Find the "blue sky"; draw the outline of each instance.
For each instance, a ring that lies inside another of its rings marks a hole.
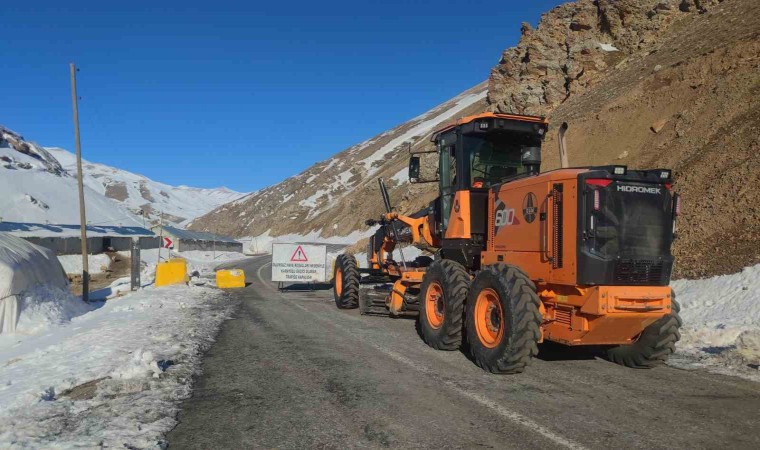
[[[485,2],[440,1],[304,2],[197,1],[65,2],[57,1],[9,2],[3,5],[2,24],[3,51],[0,60],[0,85],[2,92],[0,123],[45,146],[57,146],[74,150],[68,62],[76,62],[81,70],[78,75],[83,153],[86,159],[126,169],[166,183],[206,187],[226,186],[241,191],[255,190],[277,182],[352,145],[415,116],[487,78],[503,49],[517,43],[521,21],[537,24],[540,14],[561,2],[549,0]]]

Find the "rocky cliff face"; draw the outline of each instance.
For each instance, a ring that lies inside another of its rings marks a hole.
[[[544,145],[544,171],[558,167],[556,125],[569,122],[568,140],[570,161],[572,166],[613,164],[625,164],[633,168],[673,168],[676,178],[675,189],[684,196],[684,214],[679,220],[679,236],[674,245],[677,276],[694,277],[732,273],[760,261],[760,101],[760,2],[753,0],[729,0],[696,4],[688,2],[599,2],[584,1],[563,5],[546,14],[536,30],[529,31],[516,48],[508,50],[489,80],[490,108],[547,114],[553,126]],[[561,57],[558,70],[546,70],[545,75],[534,75],[538,61]],[[620,50],[608,53],[592,46],[597,42],[613,45]],[[514,67],[507,57],[519,58],[531,53],[530,61]],[[574,51],[555,53],[562,45]]]
[[[546,114],[572,96],[585,92],[601,80],[612,69],[629,56],[654,51],[661,43],[661,37],[666,30],[684,16],[703,13],[716,4],[718,0],[580,0],[576,2],[561,5],[544,14],[536,30],[526,23],[522,24],[522,38],[517,46],[505,50],[498,65],[492,69],[489,79],[488,99],[492,110],[509,113]]]

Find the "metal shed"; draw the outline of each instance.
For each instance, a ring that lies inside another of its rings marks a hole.
[[[15,235],[35,244],[50,249],[58,255],[77,254],[81,253],[80,225],[50,224],[12,222],[0,222],[0,232],[5,232]],[[133,238],[138,238],[143,249],[158,248],[159,239],[152,231],[141,227],[105,226],[87,225],[87,236],[88,250],[90,254],[98,254],[109,250],[122,251],[129,250]]]
[[[186,230],[170,226],[165,226],[153,228],[155,233],[173,240],[174,249],[179,252],[196,250],[207,251],[223,251],[238,252],[242,253],[243,247],[242,243],[230,237],[205,232]]]

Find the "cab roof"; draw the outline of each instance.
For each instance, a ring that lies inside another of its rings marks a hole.
[[[488,112],[484,112],[479,114],[463,117],[446,125],[434,132],[431,137],[431,141],[435,141],[436,137],[440,134],[449,130],[469,123],[479,119],[490,118],[496,118],[515,121],[533,123],[538,123],[548,125],[548,119],[542,116],[523,115]]]

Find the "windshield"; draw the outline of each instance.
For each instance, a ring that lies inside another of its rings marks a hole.
[[[587,221],[589,240],[592,252],[608,258],[621,256],[632,257],[647,257],[667,255],[671,244],[671,196],[664,188],[660,188],[661,193],[657,195],[618,191],[617,187],[620,183],[615,182],[608,187],[598,189],[600,196],[599,200],[600,206],[598,211],[594,211],[593,205],[594,201],[593,190],[586,196],[587,207],[591,214]]]
[[[472,187],[485,188],[502,182],[517,175],[525,173],[526,169],[521,162],[521,150],[523,146],[533,143],[534,139],[530,139],[526,136],[516,136],[511,133],[487,133],[489,134],[467,135],[463,137],[464,147],[469,156],[470,182]]]

